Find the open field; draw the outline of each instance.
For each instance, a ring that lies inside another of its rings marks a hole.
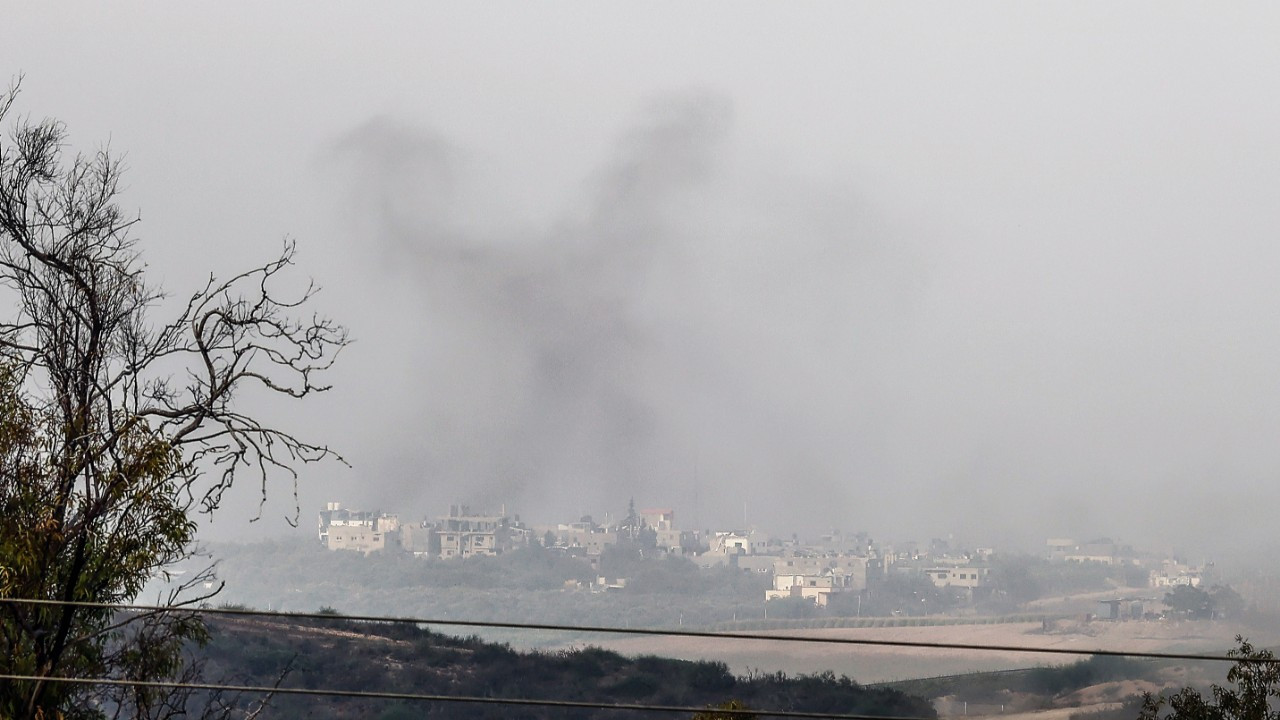
[[[1118,707],[1119,703],[1100,703],[1100,704],[1083,707],[1056,708],[1034,711],[1010,713],[999,715],[1004,720],[1068,720],[1074,714],[1086,710],[1102,710]],[[942,717],[954,717],[949,714]],[[967,717],[975,717],[973,714]]]
[[[654,637],[610,639],[590,643],[629,655],[651,654],[678,658],[723,661],[739,674],[750,671],[809,673],[831,670],[865,683],[983,671],[1004,670],[1073,662],[1081,657],[1057,654],[947,649],[869,647],[748,640]],[[1245,632],[1240,626],[1223,622],[1178,622],[1148,621],[1079,623],[1059,620],[1046,632],[1040,623],[870,628],[844,628],[778,631],[765,634],[924,642],[966,643],[1044,648],[1223,653],[1233,645],[1235,634]],[[1273,639],[1256,637],[1262,643]]]

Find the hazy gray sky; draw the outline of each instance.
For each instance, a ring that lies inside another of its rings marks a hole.
[[[1137,543],[1275,543],[1269,511],[1280,498],[1280,99],[1280,13],[1273,4],[1143,3],[387,3],[372,8],[275,1],[258,5],[6,5],[0,27],[0,69],[26,75],[20,110],[64,120],[81,149],[108,142],[130,165],[125,205],[142,210],[140,233],[152,270],[178,293],[210,269],[226,273],[273,252],[285,234],[299,238],[303,269],[326,287],[318,306],[347,323],[356,339],[323,400],[266,411],[343,450],[354,466],[309,470],[300,489],[304,528],[325,500],[434,514],[459,501],[517,510],[535,520],[642,504],[676,506],[685,523],[755,523],[776,530],[868,529],[879,539],[951,534],[979,543],[1104,534]],[[246,534],[252,488],[210,526],[210,538]],[[282,486],[253,533],[281,532],[292,500]]]

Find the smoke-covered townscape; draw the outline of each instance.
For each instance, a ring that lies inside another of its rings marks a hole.
[[[729,717],[933,717],[1018,715],[1019,720],[1184,720],[1254,716],[1232,704],[1236,687],[1279,688],[1269,647],[1280,640],[1280,540],[1269,519],[1280,497],[1280,177],[1279,10],[1266,4],[870,3],[393,3],[371,8],[286,1],[253,6],[8,6],[0,17],[0,631],[0,718],[211,717]]]

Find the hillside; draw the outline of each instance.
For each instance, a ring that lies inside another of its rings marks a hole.
[[[630,658],[594,647],[548,652],[522,652],[474,638],[452,637],[407,625],[375,624],[341,620],[298,620],[218,617],[211,620],[212,641],[201,652],[208,678],[249,685],[272,685],[284,673],[283,687],[332,688],[410,693],[562,699],[625,703],[701,706],[737,699],[755,708],[923,717],[935,717],[931,703],[889,688],[865,688],[847,678],[827,674],[790,677],[780,673],[734,676],[723,663],[675,660],[649,656]],[[647,716],[629,712],[512,707],[294,696],[276,696],[262,718],[322,717],[379,720],[427,715],[443,718],[610,718]]]
[[[790,672],[814,672],[828,669],[871,683],[931,676],[1068,664],[1076,658],[1065,655],[970,650],[801,644],[707,638],[676,638],[656,636],[601,638],[599,646],[629,655],[649,653],[692,660],[715,658],[728,664],[731,669],[760,668],[767,670],[784,669]],[[1267,632],[1228,622],[1075,622],[1062,619],[1046,629],[1041,622],[778,630],[776,634],[873,640],[956,643],[1088,650],[1092,649],[1179,652],[1222,652],[1231,646],[1237,632],[1269,644],[1279,639],[1274,630]]]

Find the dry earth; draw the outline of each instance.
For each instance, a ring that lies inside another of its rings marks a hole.
[[[754,671],[800,673],[831,671],[849,676],[863,683],[1068,663],[1084,656],[1029,652],[857,646],[781,641],[653,637],[610,639],[588,643],[630,655],[652,654],[678,658],[723,661],[738,673]],[[1040,623],[796,630],[765,632],[769,635],[1013,646],[1031,648],[1222,653],[1231,647],[1240,627],[1229,623],[1145,621],[1080,623],[1059,621],[1046,633]]]
[[[1034,711],[1010,713],[1000,715],[1001,720],[1068,720],[1073,714],[1088,710],[1097,710],[1110,709],[1118,706],[1118,703],[1107,703],[1087,708],[1077,707],[1068,707]],[[976,717],[972,715],[968,717]]]

